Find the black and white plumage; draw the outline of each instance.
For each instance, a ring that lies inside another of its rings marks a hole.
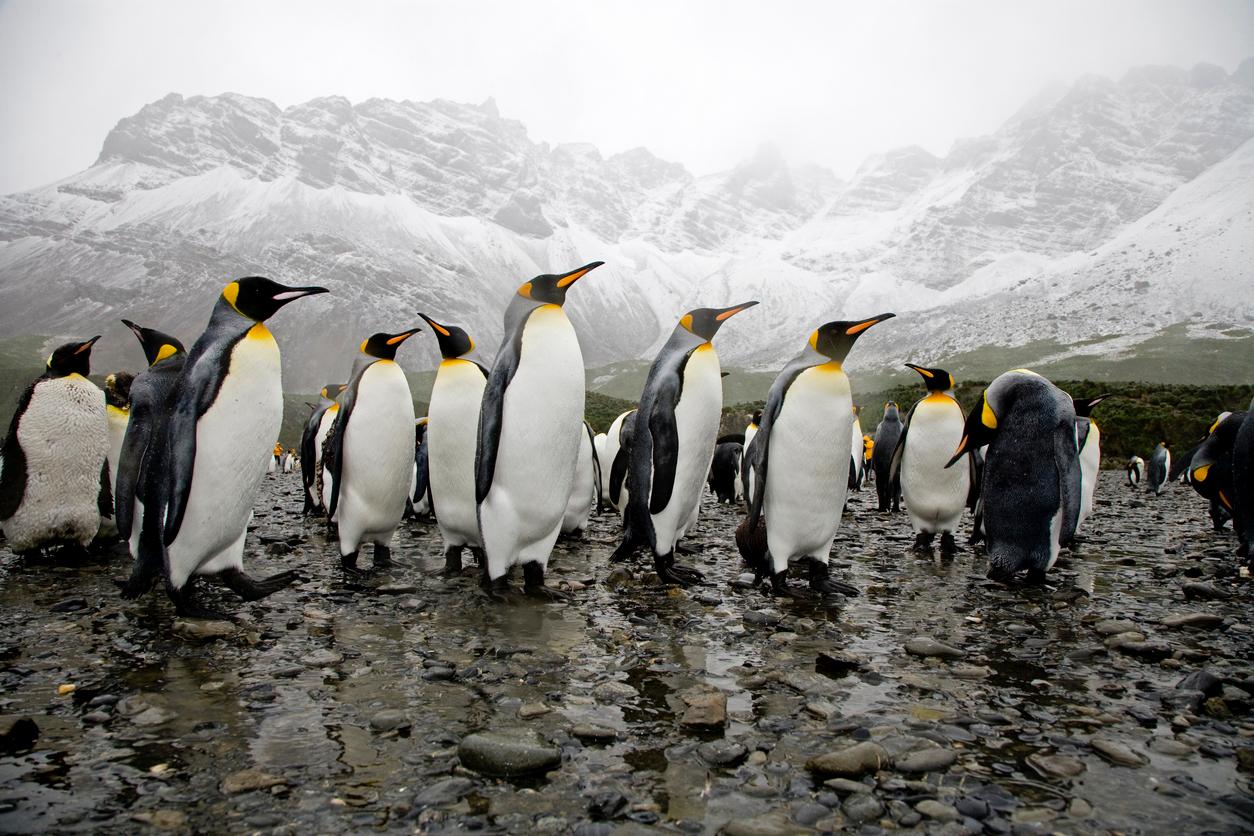
[[[1145,473],[1145,461],[1140,456],[1131,456],[1127,464],[1126,473],[1127,483],[1129,487],[1136,487],[1143,480]]]
[[[1169,475],[1172,469],[1172,456],[1164,440],[1157,445],[1151,455],[1147,470],[1147,489],[1153,491],[1156,496],[1162,494],[1169,481]]]
[[[1234,439],[1232,457],[1233,479],[1233,495],[1232,499],[1234,524],[1239,538],[1238,555],[1246,559],[1247,565],[1254,569],[1254,559],[1250,558],[1254,542],[1254,418],[1254,399],[1252,399],[1243,422]]]
[[[892,460],[904,427],[897,404],[891,401],[885,404],[883,417],[874,434],[874,445],[872,451],[871,468],[875,479],[879,512],[899,511],[900,502],[899,485],[892,480]]]

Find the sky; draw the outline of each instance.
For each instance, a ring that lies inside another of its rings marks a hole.
[[[475,103],[494,97],[502,115],[523,121],[534,141],[594,143],[606,155],[642,146],[699,174],[727,169],[771,141],[793,162],[816,162],[847,178],[868,156],[912,143],[943,156],[956,138],[990,133],[1042,89],[1092,73],[1117,78],[1134,65],[1215,63],[1230,72],[1254,53],[1254,0],[1166,0],[905,2],[668,1],[414,2],[181,2],[177,0],[0,0],[0,194],[38,187],[91,166],[106,135],[118,120],[172,91],[188,96],[234,92],[269,99],[284,107],[326,95],[422,100],[442,98]]]

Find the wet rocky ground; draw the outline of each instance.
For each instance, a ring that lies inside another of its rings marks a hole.
[[[685,591],[655,586],[642,563],[630,575],[606,566],[617,526],[609,514],[596,520],[584,540],[558,544],[549,582],[571,590],[571,601],[491,603],[478,593],[473,572],[446,581],[434,524],[406,522],[394,550],[409,566],[358,582],[344,580],[322,523],[301,519],[298,477],[270,478],[249,541],[248,568],[257,575],[298,567],[305,579],[262,603],[242,604],[224,591],[214,600],[242,617],[241,625],[179,622],[161,593],[135,603],[120,600],[111,579],[125,574],[125,560],[100,558],[77,566],[29,565],[0,550],[0,832],[172,831],[241,832],[450,831],[620,833],[657,828],[696,833],[766,834],[820,831],[1230,833],[1254,829],[1253,634],[1248,620],[1254,587],[1236,571],[1232,533],[1212,533],[1203,500],[1181,486],[1160,498],[1129,491],[1107,473],[1084,542],[1051,573],[1050,587],[1009,589],[984,580],[985,560],[969,551],[947,560],[912,555],[908,519],[875,513],[873,490],[855,495],[834,552],[835,564],[864,594],[815,602],[773,599],[743,583],[731,535],[739,513],[707,501],[686,560],[706,573],[708,584]]]

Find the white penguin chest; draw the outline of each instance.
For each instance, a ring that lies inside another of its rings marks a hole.
[[[684,368],[682,392],[674,410],[678,443],[675,483],[672,501],[681,499],[687,511],[694,500],[698,499],[712,460],[722,406],[721,370],[717,352],[707,343],[692,351]]]
[[[839,367],[831,363],[807,369],[799,374],[788,389],[779,414],[772,425],[767,470],[767,499],[797,502],[815,508],[839,511],[847,485],[848,456],[847,447],[853,421],[851,396],[847,378]]]
[[[949,468],[945,467],[963,437],[965,421],[958,403],[944,395],[931,395],[917,406],[911,419],[902,456],[900,477],[903,494],[911,517],[924,523],[943,523],[945,531],[951,530],[965,505],[970,479],[965,460]]]
[[[378,493],[381,498],[399,497],[402,510],[414,462],[414,410],[408,383],[401,369],[394,361],[382,360],[369,365],[358,383],[355,401],[343,442],[344,457],[341,490],[361,496]]]

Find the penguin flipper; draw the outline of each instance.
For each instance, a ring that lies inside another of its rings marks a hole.
[[[315,438],[318,427],[325,409],[314,409],[303,431],[300,445],[302,482],[306,489],[312,488],[316,478],[316,461]]]
[[[1196,445],[1175,457],[1172,462],[1172,465],[1167,477],[1167,481],[1174,481],[1184,472],[1192,468],[1194,458],[1205,443],[1206,439],[1204,439]]]
[[[476,504],[482,503],[486,499],[493,482],[503,420],[504,395],[518,368],[521,352],[521,339],[524,328],[517,328],[514,338],[504,341],[500,355],[487,376],[480,413],[475,465]]]
[[[889,466],[889,479],[894,491],[899,490],[900,486],[900,470],[911,420],[917,407],[917,402],[909,412],[905,420],[893,451]]]
[[[1082,499],[1081,475],[1078,452],[1074,446],[1074,437],[1062,432],[1056,432],[1054,439],[1054,456],[1059,478],[1059,492],[1062,515],[1059,542],[1065,545],[1073,540],[1077,530]]]
[[[16,513],[21,504],[25,491],[27,476],[26,458],[17,437],[18,425],[21,417],[29,406],[36,384],[44,378],[39,378],[28,386],[23,393],[12,417],[7,435],[0,450],[0,460],[3,464],[0,468],[0,519],[9,519]]]
[[[98,510],[101,516],[112,519],[114,515],[114,501],[111,488],[109,464],[107,457],[102,463],[99,490],[97,500]]]
[[[416,449],[415,460],[417,475],[416,484],[412,499],[413,503],[418,503],[430,491],[429,474],[429,457],[425,442]]]
[[[152,430],[147,408],[133,398],[130,417],[118,460],[118,469],[114,479],[114,518],[116,527],[122,540],[129,540],[132,528],[134,504],[141,466]]]
[[[603,509],[603,493],[601,489],[603,484],[602,477],[602,470],[595,442],[595,436],[590,425],[585,421],[584,426],[592,446],[592,459],[594,471],[594,486],[596,493],[596,507],[595,514],[600,515]]]
[[[754,495],[750,505],[747,531],[752,532],[757,529],[763,506],[768,473],[770,437],[773,426],[781,411],[788,389],[801,373],[807,369],[809,365],[797,364],[785,368],[773,383],[763,412],[761,424],[750,445],[750,449],[756,451],[752,465],[754,472]]]
[[[649,416],[648,426],[651,442],[652,479],[649,494],[649,514],[659,513],[669,504],[673,491],[676,472],[679,440],[674,408],[678,399],[677,387],[667,387],[659,395]]]
[[[976,511],[982,485],[982,468],[976,457],[975,452],[968,453],[969,485],[965,506],[974,513]]]

